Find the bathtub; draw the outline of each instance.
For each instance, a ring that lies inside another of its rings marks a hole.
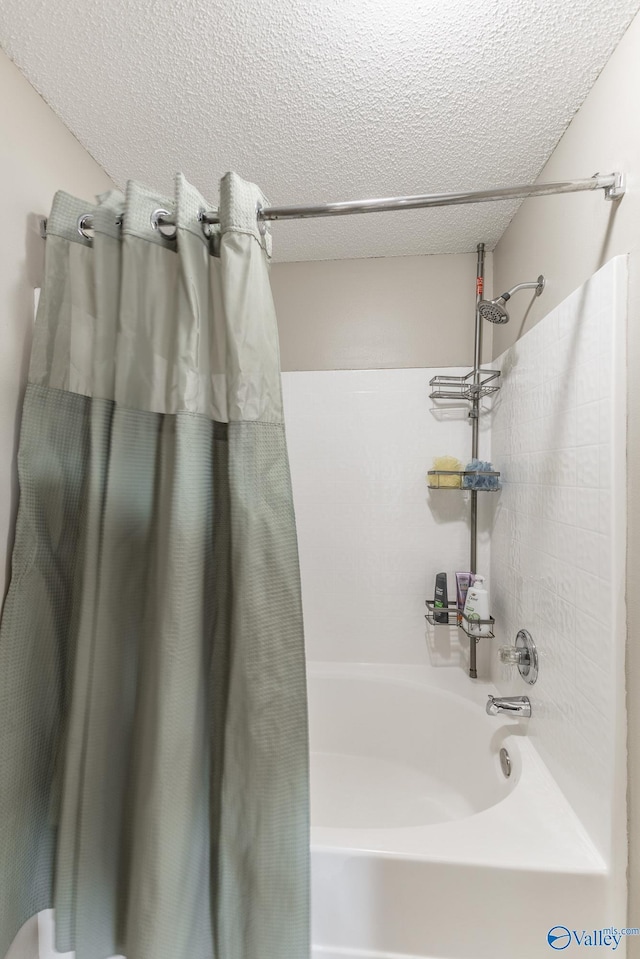
[[[526,735],[526,721],[487,716],[483,708],[491,685],[471,682],[458,670],[421,667],[310,663],[308,672],[311,746],[313,959],[497,959],[539,959],[553,955],[546,934],[554,925],[591,929],[612,924],[611,882],[606,865]],[[506,779],[498,757],[502,746],[509,752],[512,772]],[[623,956],[623,942],[615,954]]]
[[[310,663],[308,672],[311,748],[312,824],[311,830],[313,959],[549,959],[555,954],[546,941],[547,931],[555,925],[589,929],[611,925],[621,915],[613,907],[609,870],[526,736],[526,722],[486,716],[483,707],[492,685],[469,681],[461,670],[446,668]],[[73,954],[56,954],[53,944],[53,914],[49,911],[38,916],[40,959],[73,959]],[[503,745],[509,752],[513,774],[506,780],[500,768],[499,753]],[[614,956],[624,956],[624,939]]]

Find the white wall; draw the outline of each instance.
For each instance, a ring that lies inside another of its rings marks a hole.
[[[0,512],[0,582],[4,586],[8,576],[17,498],[16,453],[22,397],[25,385],[34,313],[33,290],[41,281],[45,242],[38,235],[34,213],[47,213],[56,189],[63,189],[80,196],[88,197],[113,187],[109,178],[74,138],[5,55],[0,51],[0,181],[3,185],[2,200],[2,229],[0,233],[0,304],[2,320],[0,327]],[[36,923],[32,921],[25,926],[10,951],[8,959],[37,959]]]
[[[476,253],[458,255],[414,256],[272,264],[271,279],[280,334],[282,370],[325,370],[403,368],[472,365],[474,340]],[[492,256],[486,256],[486,279],[489,290],[492,282]],[[485,342],[487,360],[491,355],[491,329],[487,323]]]
[[[431,369],[283,373],[286,423],[299,542],[307,653],[310,659],[459,666],[467,656],[467,643],[460,647],[457,629],[438,628],[437,643],[425,636],[424,599],[433,597],[435,573],[448,570],[451,599],[455,599],[455,571],[469,569],[469,494],[459,491],[427,491],[426,474],[436,455],[452,454],[466,464],[470,456],[471,431],[467,404],[445,418],[433,413],[429,379],[448,370]],[[488,650],[486,642],[480,652],[479,669]],[[464,374],[468,368],[449,369],[449,373]]]
[[[522,294],[510,301],[512,323],[495,333],[494,348],[496,356],[616,254],[629,253],[628,354],[628,488],[627,492],[628,532],[627,595],[628,612],[627,677],[630,860],[629,865],[629,921],[637,924],[640,899],[640,641],[640,592],[637,587],[640,564],[640,379],[635,372],[640,366],[640,142],[640,125],[637,119],[637,104],[640,87],[640,19],[637,15],[541,173],[541,182],[579,177],[620,169],[627,174],[628,193],[618,204],[606,202],[599,193],[525,200],[494,252],[495,289],[507,289],[512,283],[544,273],[548,280],[544,295],[529,308],[529,298]],[[629,940],[629,956],[640,958],[640,937]]]
[[[528,733],[607,862],[616,859],[618,880],[624,875],[626,856],[623,822],[625,781],[620,769],[620,735],[624,736],[625,548],[625,346],[627,289],[626,256],[612,260],[499,358],[503,384],[493,412],[492,453],[502,472],[503,487],[491,541],[492,597],[498,640],[512,645],[519,629],[529,629],[541,657],[538,683],[529,687],[513,667],[501,666],[494,651],[493,678],[503,694],[529,695],[533,704]],[[622,925],[623,914],[609,920]]]
[[[19,414],[26,377],[34,313],[33,289],[41,283],[44,243],[37,233],[37,222],[29,214],[47,213],[56,189],[64,189],[76,195],[88,197],[113,187],[112,182],[44,102],[4,53],[0,52],[0,181],[3,185],[2,200],[2,229],[0,233],[0,301],[2,320],[0,327],[0,510],[0,584],[6,583],[17,499],[15,460]]]

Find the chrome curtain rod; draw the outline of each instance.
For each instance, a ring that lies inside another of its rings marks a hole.
[[[513,186],[499,189],[438,194],[430,194],[351,201],[304,206],[259,207],[256,214],[258,222],[337,216],[377,212],[387,212],[411,209],[418,209],[561,194],[585,191],[604,190],[605,199],[614,200],[624,195],[625,189],[624,174],[617,172],[607,175],[598,174],[586,179]],[[165,211],[155,211],[152,218],[152,224],[155,228],[175,226],[175,218]],[[211,225],[219,223],[218,211],[203,211],[200,217],[203,224]],[[86,237],[85,231],[92,229],[92,214],[87,214],[79,218],[78,229]],[[41,219],[41,234],[46,236],[46,218]]]

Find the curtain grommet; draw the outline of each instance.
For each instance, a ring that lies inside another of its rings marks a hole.
[[[173,226],[170,224],[164,224],[161,222],[162,218],[171,216],[171,212],[165,209],[159,208],[151,213],[150,220],[151,227],[156,231],[164,238],[168,240],[176,239],[177,231],[177,227]],[[162,231],[169,228],[172,232],[170,234]]]
[[[93,241],[93,228],[91,224],[92,218],[92,214],[81,214],[77,219],[77,231],[81,237],[89,241]],[[92,233],[86,232],[91,228]]]
[[[200,223],[203,234],[208,241],[213,233],[212,229],[212,225],[207,222],[205,218],[207,210],[203,207],[200,207],[199,209],[197,218]]]
[[[263,209],[263,207],[260,201],[257,201],[256,206],[256,212],[257,224],[258,230],[261,236],[266,236],[268,232],[268,226],[267,221],[261,218],[260,215]]]

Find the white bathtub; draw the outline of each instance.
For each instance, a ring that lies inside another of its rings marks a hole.
[[[556,925],[593,929],[614,923],[607,867],[526,736],[526,722],[486,716],[483,706],[491,686],[470,683],[459,670],[416,667],[311,663],[309,669],[312,812],[313,943],[315,959],[396,959],[401,956],[434,959],[540,959],[554,955],[547,941],[547,930]],[[513,772],[508,781],[500,770],[499,751],[504,745],[510,754]]]
[[[460,670],[407,666],[312,664],[308,667],[312,761],[312,892],[314,959],[552,959],[554,952],[547,943],[546,932],[555,925],[591,929],[619,923],[607,868],[524,733],[524,724],[485,715],[484,704],[492,686],[470,682]],[[39,914],[40,959],[64,959],[53,949],[52,912]],[[504,744],[514,764],[511,778],[504,779],[497,755]],[[624,939],[614,957],[624,957]]]

